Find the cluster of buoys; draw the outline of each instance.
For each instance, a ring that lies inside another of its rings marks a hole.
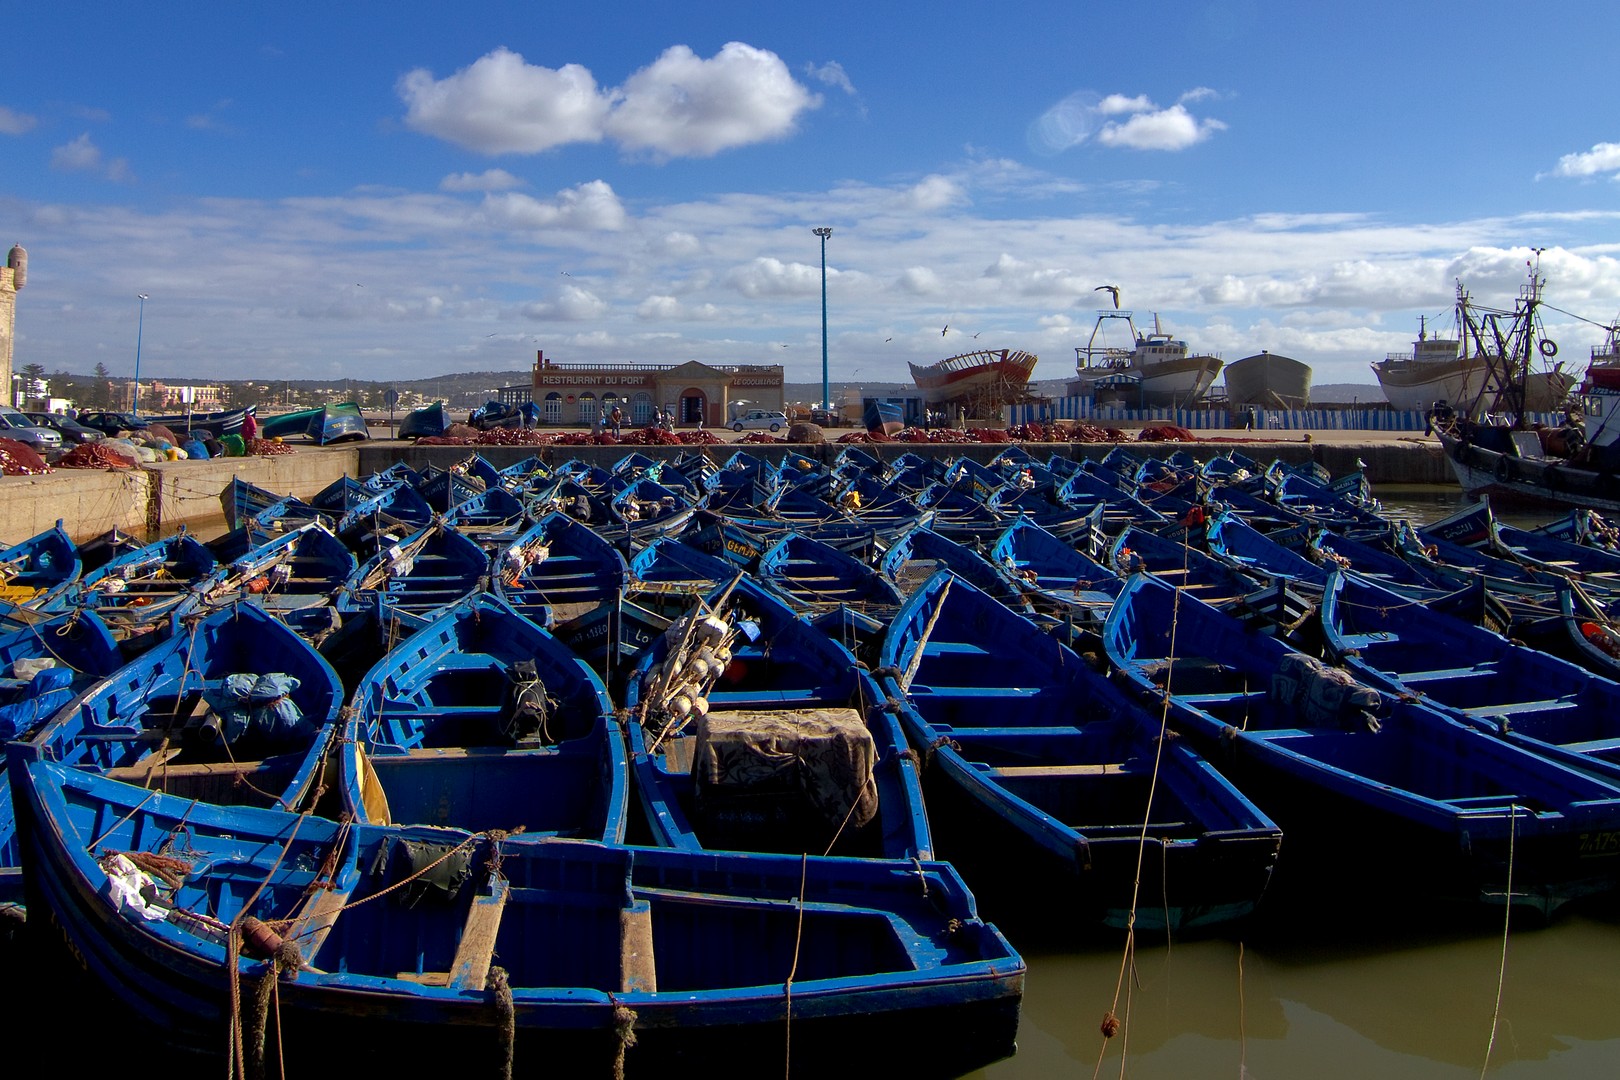
[[[714,614],[695,613],[674,621],[665,632],[667,647],[666,658],[649,669],[644,679],[654,713],[661,716],[667,729],[676,728],[707,715],[709,708],[707,696],[715,681],[731,663],[733,628],[726,620]]]

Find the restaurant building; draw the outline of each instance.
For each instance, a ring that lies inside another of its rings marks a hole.
[[[628,428],[652,425],[659,411],[673,413],[677,425],[718,427],[727,424],[734,408],[784,409],[784,369],[779,365],[710,365],[695,361],[672,365],[623,363],[619,364],[559,363],[546,358],[542,349],[537,354],[528,398],[540,407],[540,423],[548,425],[589,426],[617,405]],[[501,400],[520,405],[523,387],[502,388]]]

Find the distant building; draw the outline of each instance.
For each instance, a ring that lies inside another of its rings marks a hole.
[[[518,406],[531,401],[540,406],[541,424],[587,426],[618,405],[628,427],[651,425],[657,411],[672,411],[679,425],[723,426],[733,414],[733,406],[784,410],[784,369],[779,365],[710,365],[694,361],[673,365],[643,364],[560,364],[546,358],[542,350],[538,351],[530,387],[504,387],[497,390],[497,400]]]
[[[158,411],[183,411],[187,405],[187,392],[190,392],[190,409],[196,413],[223,410],[226,393],[223,387],[211,385],[176,385],[154,380],[142,384],[143,399],[140,407],[146,409],[151,407],[150,403],[156,398]],[[124,383],[120,393],[120,400],[130,400],[135,390],[135,384],[132,380]]]

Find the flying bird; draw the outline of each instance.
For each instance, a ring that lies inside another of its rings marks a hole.
[[[890,342],[893,340],[892,337],[887,337],[889,338],[885,338],[885,342]]]
[[[946,335],[949,328],[948,322],[942,329],[942,337]]]
[[[1119,287],[1111,285],[1102,285],[1094,288],[1094,291],[1106,291],[1111,294],[1114,308],[1117,309],[1120,307],[1119,297],[1120,291]]]
[[[570,272],[566,271],[560,271],[561,276],[572,276]]]
[[[981,332],[973,334],[972,338],[976,340],[980,337],[980,333],[983,333]]]

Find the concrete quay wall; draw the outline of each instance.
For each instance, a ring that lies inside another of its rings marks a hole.
[[[422,446],[391,440],[375,440],[355,446],[301,447],[294,454],[151,464],[118,471],[61,469],[39,476],[0,477],[0,544],[15,544],[51,527],[60,518],[76,542],[92,539],[116,528],[139,538],[154,539],[184,526],[198,531],[224,523],[219,495],[234,476],[281,494],[309,498],[343,475],[365,476],[402,460],[416,469],[431,464],[447,467],[476,450],[499,468],[535,455],[551,466],[574,458],[607,468],[631,452],[671,460],[692,447],[578,446]],[[1356,439],[1354,432],[1312,442],[1248,440],[1235,448],[1258,460],[1317,461],[1339,476],[1363,466],[1372,483],[1393,485],[1452,484],[1456,481],[1439,446],[1431,441]],[[887,461],[909,453],[990,461],[1010,444],[887,444],[864,444],[861,448]],[[829,444],[722,444],[705,448],[719,462],[739,449],[775,461],[791,451],[829,464],[844,446]],[[1163,457],[1181,449],[1201,459],[1234,448],[1230,442],[1132,443],[1127,447],[1136,454]],[[1058,454],[1076,459],[1100,459],[1113,444],[1023,444],[1039,460]]]

